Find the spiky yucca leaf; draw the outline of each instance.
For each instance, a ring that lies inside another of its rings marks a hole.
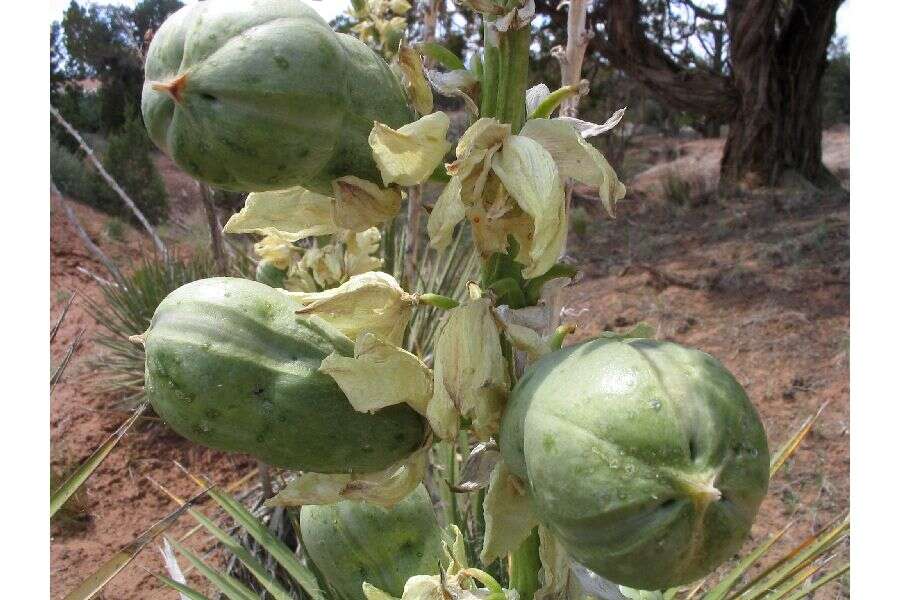
[[[791,455],[795,452],[805,437],[811,430],[813,426],[828,405],[826,401],[815,414],[807,418],[794,434],[772,456],[770,462],[770,477],[774,476],[780,469]]]
[[[167,529],[183,514],[201,498],[206,494],[205,490],[192,498],[186,503],[156,523],[123,548],[114,554],[103,563],[66,596],[64,600],[87,600],[92,598],[104,588],[109,581],[130,563],[150,542]]]
[[[81,486],[100,465],[125,434],[135,423],[147,407],[145,402],[105,441],[74,471],[51,493],[50,506],[50,517],[52,518],[65,503]]]
[[[181,554],[186,557],[191,564],[200,572],[222,593],[232,600],[258,600],[254,593],[242,583],[236,579],[211,567],[198,556],[194,553],[173,539],[168,539],[169,543]]]
[[[209,598],[184,584],[183,584],[163,575],[155,573],[150,573],[156,577],[163,584],[177,591],[189,600],[209,600]]]
[[[190,509],[188,512],[229,551],[237,557],[272,596],[277,600],[292,600],[290,593],[282,587],[259,560],[248,552],[239,542],[219,527],[208,517],[198,509]],[[183,500],[155,480],[148,478],[156,486],[180,506],[184,504]]]
[[[245,529],[289,575],[313,600],[325,600],[314,573],[305,565],[299,559],[283,541],[273,535],[271,531],[238,501],[231,496],[211,486],[211,482],[197,477],[181,467],[192,479],[201,488],[209,487],[209,494],[218,503],[221,508],[233,518],[235,522]]]

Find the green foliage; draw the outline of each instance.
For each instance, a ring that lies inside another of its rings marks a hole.
[[[160,27],[167,17],[182,7],[183,3],[179,0],[141,0],[132,11],[131,16],[135,40],[140,44],[145,44],[150,36]]]
[[[90,204],[93,191],[93,184],[89,168],[81,158],[54,138],[50,138],[50,168],[51,178],[61,192],[67,196]]]
[[[67,58],[65,75],[68,80],[90,77],[98,79],[102,85],[98,94],[102,127],[105,132],[115,131],[125,124],[129,116],[128,106],[139,103],[143,78],[143,63],[141,51],[145,38],[172,12],[182,5],[176,0],[143,0],[133,9],[123,5],[97,5],[82,6],[73,1],[67,9],[62,22],[63,40]],[[54,40],[51,31],[51,45]]]
[[[119,242],[123,241],[125,232],[123,221],[114,217],[107,220],[104,226],[104,234],[111,240]]]
[[[570,230],[579,237],[583,237],[587,233],[588,227],[592,221],[591,217],[585,208],[581,206],[573,208],[570,215]]]
[[[125,275],[125,288],[109,285],[101,286],[102,300],[85,299],[89,313],[104,330],[94,338],[104,352],[91,364],[100,374],[98,386],[101,390],[112,393],[122,398],[123,403],[131,406],[136,405],[144,398],[144,351],[142,347],[129,341],[128,337],[142,333],[148,328],[153,314],[161,301],[171,292],[189,282],[216,275],[216,268],[210,257],[201,254],[187,260],[173,259],[168,263],[149,258],[134,272]]]
[[[168,205],[165,187],[152,159],[152,147],[138,116],[130,116],[120,132],[110,136],[107,150],[103,159],[103,166],[132,199],[150,222],[155,224],[167,219]],[[135,218],[116,193],[98,173],[93,178],[93,197],[86,199],[87,203],[109,214],[131,220]]]
[[[663,192],[666,200],[673,205],[683,208],[690,206],[692,190],[689,182],[673,172],[669,172],[663,180]]]
[[[850,119],[850,55],[844,38],[838,38],[830,50],[829,62],[822,79],[822,104],[823,122],[826,127],[838,123],[849,123]]]

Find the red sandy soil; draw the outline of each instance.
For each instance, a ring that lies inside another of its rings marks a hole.
[[[155,418],[143,419],[120,443],[85,485],[86,516],[78,522],[55,523],[51,528],[51,598],[61,598],[109,556],[177,507],[145,477],[150,476],[184,499],[200,490],[172,464],[176,460],[193,472],[206,475],[220,484],[231,483],[255,467],[255,461],[202,448],[180,438]],[[57,365],[80,330],[85,329],[84,340],[51,398],[51,461],[54,468],[64,471],[78,465],[128,417],[119,404],[120,398],[97,391],[97,374],[89,362],[102,354],[93,337],[102,331],[87,312],[83,297],[100,298],[99,287],[90,276],[76,270],[79,266],[97,275],[107,276],[101,264],[90,255],[66,218],[58,196],[51,197],[51,326],[57,320],[71,292],[78,295],[51,348],[51,363]],[[105,588],[100,598],[115,599],[173,598],[176,592],[164,591],[149,572],[166,573],[157,547],[163,541],[159,538]],[[88,207],[69,201],[91,238],[120,265],[138,265],[144,255],[154,251],[147,235],[126,225],[122,242],[111,241],[102,231],[110,218]],[[161,162],[173,203],[173,214],[183,217],[191,211],[184,204],[194,185],[163,158]],[[168,532],[178,539],[196,523],[189,517],[184,517]],[[213,547],[201,533],[190,538],[189,547],[204,553]]]
[[[753,534],[754,541],[794,521],[782,548],[846,512],[849,504],[849,405],[848,362],[849,334],[849,200],[840,196],[766,194],[721,198],[705,191],[690,210],[652,199],[639,184],[621,204],[616,222],[604,217],[594,201],[579,199],[589,217],[582,234],[573,234],[570,251],[578,263],[586,265],[583,279],[563,293],[569,317],[580,326],[574,339],[582,339],[608,329],[625,329],[642,320],[658,328],[658,336],[701,348],[722,360],[744,385],[759,410],[774,449],[825,402],[830,404],[800,450],[773,481]],[[198,489],[172,465],[174,460],[225,485],[252,470],[254,461],[201,448],[180,438],[156,420],[148,419],[128,434],[86,484],[86,518],[82,524],[53,525],[51,544],[51,598],[61,598],[104,559],[173,509],[174,505],[145,478],[151,477],[185,498]],[[50,350],[56,365],[80,329],[86,329],[85,340],[52,397],[50,424],[53,466],[65,470],[84,460],[127,416],[117,409],[117,398],[96,390],[96,373],[88,362],[101,354],[92,338],[100,331],[78,299]],[[98,298],[98,284],[75,268],[80,267],[102,275],[102,268],[88,253],[65,218],[57,197],[51,199],[51,324],[65,305],[65,291]],[[163,565],[155,542],[111,582],[100,597],[110,599],[176,598],[174,592],[161,589],[149,571],[163,573]],[[93,239],[118,262],[133,263],[152,248],[145,235],[128,227],[124,242],[111,241],[102,233],[106,217],[82,205],[72,204]],[[179,221],[188,220],[195,208],[193,183],[164,159],[159,159]],[[818,592],[816,599],[849,597],[848,582],[842,581]],[[847,134],[832,145],[826,138],[826,154],[846,152]],[[180,538],[195,522],[185,516],[169,532]],[[189,545],[207,552],[214,546],[200,534]],[[682,144],[715,149],[718,141],[701,140]]]

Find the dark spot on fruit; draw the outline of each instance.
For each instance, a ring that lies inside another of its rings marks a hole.
[[[696,461],[698,457],[698,445],[696,439],[692,438],[689,441],[689,456],[691,461]]]
[[[257,443],[262,444],[265,440],[265,433],[261,433],[257,435],[255,439]]]
[[[265,392],[265,388],[264,388],[260,386],[257,386],[252,390],[252,394],[256,396],[260,396],[261,395]]]
[[[207,93],[201,93],[200,95],[203,100],[210,102],[215,102],[219,101],[217,97],[211,94]]]
[[[405,435],[401,432],[399,432],[394,435],[394,440],[401,443],[405,441]]]
[[[214,419],[220,416],[220,411],[216,409],[212,408],[210,408],[205,411],[206,416],[211,419]]]
[[[659,508],[666,509],[670,509],[677,503],[677,499],[671,498],[662,503]]]
[[[551,434],[547,434],[543,437],[542,444],[543,447],[546,452],[551,452],[555,449],[556,445],[555,440]]]
[[[280,68],[284,70],[288,69],[290,64],[288,60],[282,56],[278,55],[274,57],[275,64]]]

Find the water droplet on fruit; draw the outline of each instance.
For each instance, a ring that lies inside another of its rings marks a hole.
[[[754,458],[758,456],[758,451],[756,448],[752,447],[748,450],[749,455]]]
[[[635,469],[634,465],[630,464],[626,465],[624,471],[626,476],[630,477],[634,475],[635,471]]]
[[[662,404],[660,400],[658,399],[652,399],[649,403],[650,408],[654,410],[655,411],[659,411],[661,408]]]
[[[205,421],[201,421],[200,426],[201,431],[205,433],[209,432],[210,428],[209,424]]]

